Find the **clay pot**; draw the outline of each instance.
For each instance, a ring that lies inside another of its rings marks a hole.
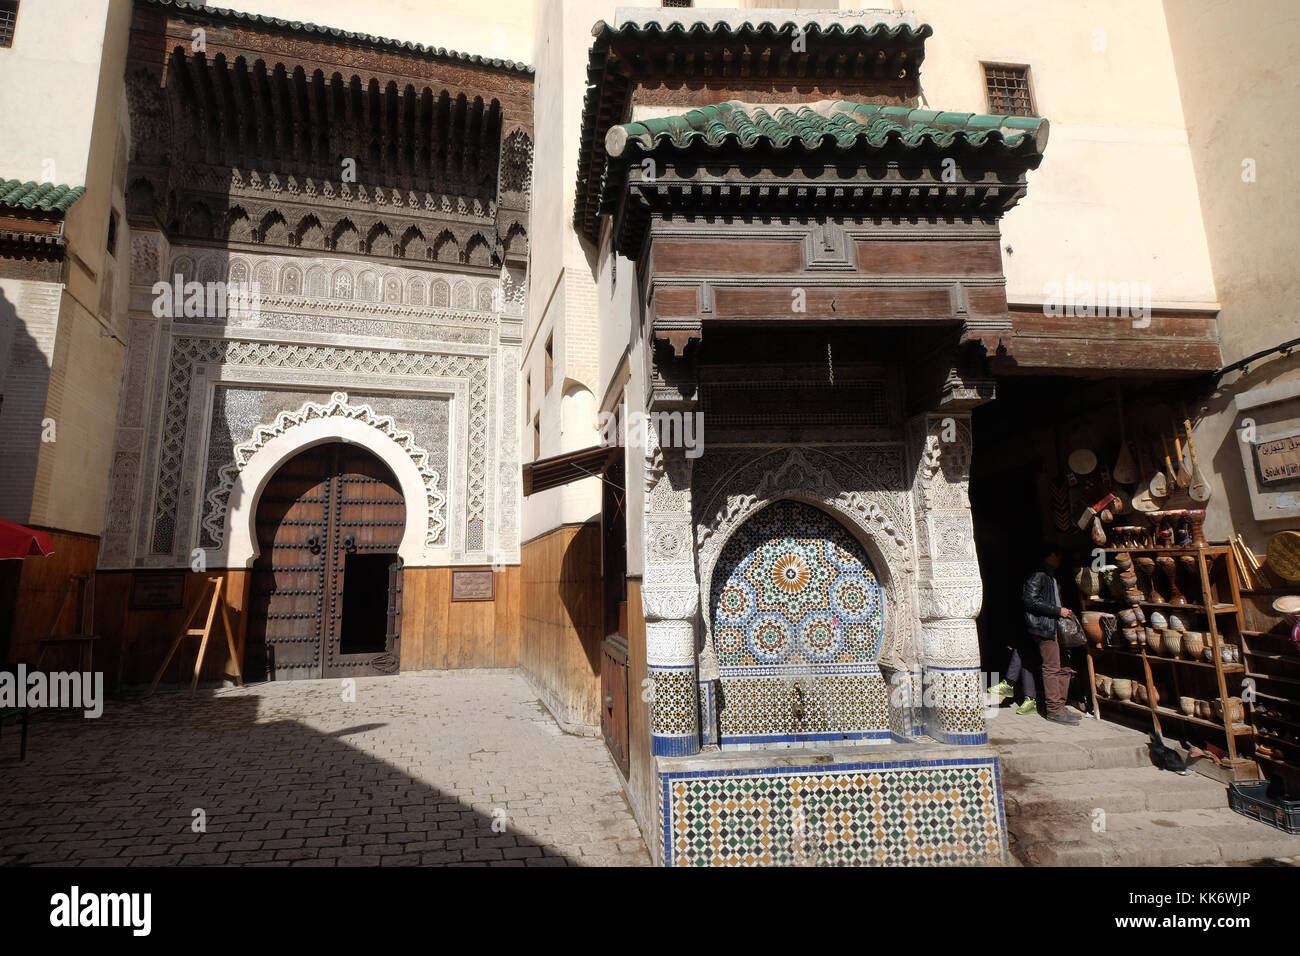
[[[1207,641],[1205,646],[1202,651],[1202,658],[1204,662],[1212,664],[1215,658],[1215,650]]]
[[[1104,646],[1106,637],[1116,626],[1116,616],[1108,612],[1094,611],[1083,611],[1081,622],[1086,634],[1091,641],[1098,646]]]
[[[1196,702],[1195,698],[1183,696],[1179,698],[1179,708],[1182,713],[1187,716],[1194,716]]]
[[[1136,609],[1132,608],[1127,608],[1117,613],[1120,621],[1125,628],[1131,628],[1140,623]]]
[[[1089,600],[1100,600],[1101,579],[1099,573],[1095,571],[1088,565],[1077,570],[1074,577],[1079,593]]]
[[[1135,565],[1141,576],[1145,578],[1151,601],[1155,603],[1164,603],[1164,599],[1159,593],[1156,587],[1154,575],[1156,570],[1156,564],[1154,559],[1150,557],[1141,557],[1136,560]]]
[[[1228,649],[1230,653],[1232,663],[1240,663],[1240,648],[1234,645],[1230,645]]]
[[[1112,679],[1110,676],[1098,675],[1099,689],[1101,696],[1109,698],[1113,694]]]
[[[1153,627],[1148,626],[1143,629],[1140,643],[1144,646],[1154,649],[1157,645],[1159,639],[1157,633]]]
[[[1175,630],[1181,631],[1186,630],[1186,625],[1182,618],[1175,614],[1170,614],[1168,620],[1168,627]]]
[[[1182,646],[1182,632],[1172,629],[1165,629],[1162,633],[1162,647],[1164,652],[1167,656],[1176,657],[1180,655]]]
[[[1145,705],[1148,703],[1148,697],[1146,685],[1140,682],[1135,682],[1133,689],[1133,698],[1137,703]]]
[[[1197,700],[1195,706],[1195,716],[1199,718],[1208,720],[1212,717],[1212,713],[1209,701]]]
[[[1244,723],[1244,706],[1241,698],[1233,697],[1228,699],[1228,724],[1233,725]],[[1209,702],[1210,710],[1214,720],[1224,720],[1224,711],[1223,700],[1215,699]]]
[[[1207,542],[1204,536],[1203,529],[1206,513],[1203,509],[1187,510],[1186,516],[1191,538],[1191,546],[1199,549],[1207,547]]]
[[[1149,616],[1149,622],[1153,628],[1163,629],[1169,626],[1167,620],[1163,614],[1158,611],[1153,611]]]
[[[1128,573],[1132,570],[1133,563],[1131,555],[1126,552],[1121,552],[1114,557],[1115,565],[1121,573]]]
[[[1143,632],[1142,628],[1136,627],[1123,628],[1124,638],[1130,649],[1134,649],[1141,643]]]
[[[1112,691],[1115,698],[1122,701],[1127,701],[1132,699],[1134,684],[1133,680],[1115,678],[1112,682]]]
[[[1203,636],[1201,632],[1193,631],[1188,631],[1183,634],[1182,648],[1184,655],[1190,659],[1195,660],[1199,658],[1204,650],[1205,644]]]
[[[1176,578],[1176,563],[1173,557],[1167,556],[1161,556],[1155,560],[1166,580],[1169,597],[1166,603],[1179,606],[1187,604],[1187,600],[1178,589]]]

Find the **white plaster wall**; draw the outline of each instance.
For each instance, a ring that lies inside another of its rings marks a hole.
[[[534,0],[371,0],[362,4],[351,0],[217,0],[212,6],[332,27],[344,30],[519,62],[529,62],[532,57]]]
[[[85,184],[106,24],[112,0],[39,0],[20,4],[12,48],[0,50],[0,115],[5,135],[0,135],[0,178],[41,182],[47,161],[53,162],[53,182],[71,185]]]

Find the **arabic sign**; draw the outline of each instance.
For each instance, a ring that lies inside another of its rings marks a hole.
[[[1300,434],[1298,434],[1259,443],[1254,446],[1256,461],[1261,481],[1265,484],[1271,484],[1300,479]]]

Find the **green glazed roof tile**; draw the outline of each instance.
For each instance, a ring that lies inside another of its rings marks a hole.
[[[22,182],[18,180],[0,180],[0,206],[4,206],[49,212],[66,212],[71,205],[85,193],[85,186],[72,187],[65,185],[49,183]]]
[[[863,146],[877,150],[894,142],[910,150],[930,146],[945,150],[962,142],[974,148],[997,148],[1028,156],[1041,155],[1048,138],[1049,122],[1039,117],[1001,116],[929,110],[842,101],[827,101],[794,107],[757,108],[733,101],[690,111],[679,116],[650,119],[611,127],[605,141],[608,156],[619,157],[634,148],[646,153],[664,144],[679,150],[699,145],[712,150],[734,145],[746,150],[764,145],[778,151],[800,146],[808,151],[828,145],[844,152]]]

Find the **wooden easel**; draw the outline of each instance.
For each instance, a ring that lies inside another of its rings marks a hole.
[[[94,614],[94,578],[87,575],[71,575],[65,583],[57,606],[42,637],[37,640],[38,652],[34,667],[39,670],[47,652],[52,646],[75,645],[79,652],[79,665],[83,671],[89,672],[93,670],[93,647],[99,636],[92,633]],[[77,618],[75,633],[55,636],[55,632],[74,591],[76,595],[74,610]]]
[[[221,611],[221,624],[226,636],[227,643],[238,684],[243,687],[242,669],[236,648],[227,605],[221,598],[225,580],[222,576],[208,579],[204,589],[192,607],[155,676],[146,697],[153,694],[165,671],[179,647],[186,637],[199,636],[201,640],[195,664],[190,694],[195,693],[208,643],[219,606]],[[207,603],[207,614],[203,627],[191,627],[205,603]],[[211,598],[206,597],[211,590]]]

